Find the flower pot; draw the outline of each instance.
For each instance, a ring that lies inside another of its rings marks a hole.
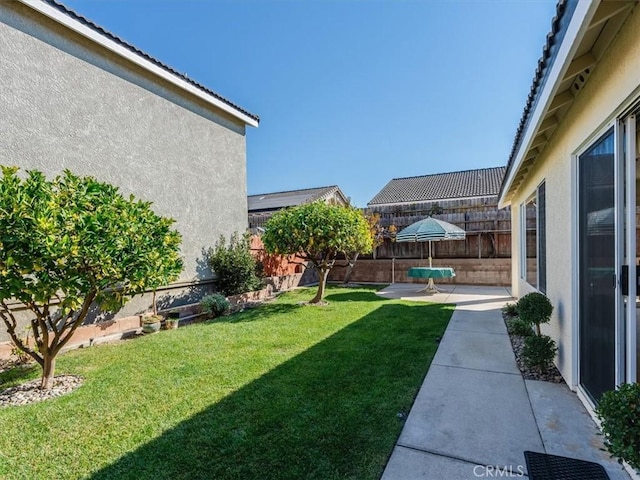
[[[150,323],[143,323],[142,328],[142,332],[146,334],[148,334],[155,333],[159,331],[161,326],[161,324],[158,320],[158,322]]]
[[[165,321],[166,328],[169,330],[172,329],[177,329],[179,325],[179,319],[169,318]]]
[[[161,316],[150,315],[150,316],[143,317],[142,322],[142,333],[147,334],[155,333],[159,331],[161,327]]]

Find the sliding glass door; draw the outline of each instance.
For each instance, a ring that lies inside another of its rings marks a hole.
[[[603,392],[615,388],[616,336],[616,305],[617,299],[616,276],[616,213],[615,206],[616,180],[615,153],[616,147],[614,130],[611,129],[578,158],[579,182],[579,303],[579,358],[580,384],[594,402],[598,401]]]
[[[622,383],[638,381],[638,294],[640,290],[637,273],[640,259],[640,244],[638,240],[639,188],[640,178],[636,166],[638,153],[637,140],[640,135],[634,115],[627,115],[585,150],[578,158],[578,241],[579,293],[578,364],[580,386],[593,402],[597,403],[603,393]]]

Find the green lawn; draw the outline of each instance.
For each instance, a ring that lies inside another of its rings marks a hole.
[[[71,394],[34,405],[0,409],[0,479],[92,478],[97,479],[378,479],[403,425],[397,414],[409,410],[453,310],[453,306],[382,299],[374,294],[374,288],[347,289],[330,288],[326,297],[330,304],[324,307],[297,305],[313,296],[313,288],[285,294],[275,302],[250,311],[217,320],[120,343],[73,351],[60,357],[56,373],[80,374],[86,379],[82,387]],[[1,389],[39,374],[33,369],[20,376],[11,371],[0,376]]]

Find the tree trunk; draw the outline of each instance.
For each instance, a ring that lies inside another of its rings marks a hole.
[[[329,271],[327,267],[318,269],[319,279],[318,289],[315,297],[308,303],[319,303],[322,299],[324,295],[325,291],[326,283]]]
[[[344,279],[344,283],[346,286],[349,282],[350,276],[352,272],[356,262],[359,255],[359,254],[360,253],[356,252],[352,260],[349,260]]]
[[[44,359],[43,372],[41,384],[41,388],[44,390],[48,390],[53,387],[56,358],[55,355],[50,355],[52,354],[48,351],[43,354]]]

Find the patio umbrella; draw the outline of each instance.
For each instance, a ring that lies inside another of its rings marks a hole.
[[[396,242],[420,242],[429,241],[429,267],[432,267],[432,241],[455,240],[465,240],[465,231],[459,227],[444,221],[430,217],[426,218],[414,223],[407,227],[397,234],[396,238]]]

